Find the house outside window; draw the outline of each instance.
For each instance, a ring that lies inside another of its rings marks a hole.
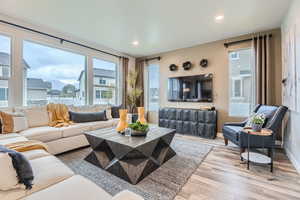
[[[93,58],[93,75],[94,73],[93,80],[94,80],[93,91],[94,94],[93,101],[94,104],[105,104],[116,105],[117,101],[117,95],[118,87],[117,82],[118,66],[116,63],[96,58]]]
[[[11,66],[11,38],[3,35],[0,35],[0,107],[7,107],[8,105],[8,99],[9,85]],[[21,63],[24,64],[24,63],[25,62]]]
[[[86,102],[84,93],[85,91],[85,80],[80,82],[78,81],[78,77],[85,71],[86,65],[86,57],[82,55],[52,47],[28,41],[23,41],[23,58],[25,63],[24,68],[24,89],[25,93],[24,97],[25,101],[25,105],[31,106],[38,105],[45,105],[49,103],[60,103],[70,105],[85,105]]]
[[[106,80],[102,79],[99,79],[99,84],[101,85],[105,85],[106,84]]]
[[[100,99],[100,90],[96,90],[95,96],[96,94],[96,99]]]
[[[230,55],[230,60],[239,60],[240,59],[239,52],[231,52]]]

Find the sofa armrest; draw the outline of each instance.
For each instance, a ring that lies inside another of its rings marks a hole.
[[[123,191],[115,195],[112,199],[113,200],[143,200],[145,199],[140,196],[130,191],[126,190]]]

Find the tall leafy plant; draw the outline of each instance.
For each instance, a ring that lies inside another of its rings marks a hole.
[[[137,103],[139,99],[142,94],[142,90],[141,88],[137,86],[137,82],[138,74],[139,73],[131,71],[129,72],[128,81],[128,90],[127,99],[129,111],[130,113],[134,113],[135,109],[136,109]]]

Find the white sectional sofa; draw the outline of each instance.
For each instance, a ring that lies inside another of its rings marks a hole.
[[[95,122],[79,123],[71,125],[67,127],[56,128],[48,126],[49,122],[49,116],[45,105],[38,107],[22,107],[10,108],[3,111],[23,113],[27,119],[28,125],[29,128],[21,131],[16,134],[18,134],[32,140],[37,140],[48,144],[49,152],[54,155],[78,148],[88,146],[88,143],[83,133],[87,131],[90,131],[102,128],[112,127],[117,125],[119,119],[113,119],[111,118],[107,121],[99,121]],[[70,106],[70,110],[78,112],[96,112],[100,111],[104,109],[110,109],[106,107],[98,105],[93,106],[82,106],[78,107]]]
[[[15,142],[26,141],[30,139],[42,141],[48,145],[49,152],[42,150],[32,150],[23,153],[28,159],[32,167],[34,175],[33,187],[31,190],[19,189],[15,189],[7,191],[0,191],[0,200],[16,200],[18,199],[27,200],[83,200],[144,200],[141,197],[129,191],[125,191],[121,192],[114,197],[109,194],[92,182],[81,176],[73,174],[74,172],[53,155],[81,147],[88,146],[88,142],[83,134],[86,131],[115,126],[119,119],[110,119],[107,121],[92,122],[75,124],[67,127],[55,128],[48,126],[49,118],[45,107],[34,107],[32,108],[12,108],[3,110],[9,112],[23,112],[27,118],[29,128],[18,133],[0,134],[0,145],[10,144]],[[91,106],[85,107],[72,107],[72,110],[84,112],[96,112],[104,108],[103,107]]]

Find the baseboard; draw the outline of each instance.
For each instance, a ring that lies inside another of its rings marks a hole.
[[[290,151],[289,149],[285,148],[286,155],[287,155],[289,159],[292,163],[296,169],[299,174],[300,174],[300,163],[294,156]]]

